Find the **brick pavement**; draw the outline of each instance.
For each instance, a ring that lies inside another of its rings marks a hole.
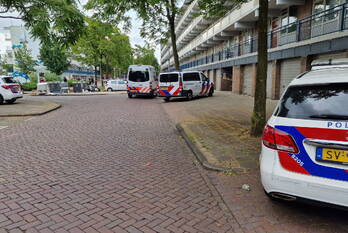
[[[221,195],[224,201],[242,229],[246,233],[341,233],[348,232],[347,212],[327,208],[301,204],[272,201],[264,194],[259,175],[258,162],[260,139],[253,139],[235,129],[237,127],[242,128],[241,132],[248,131],[252,107],[252,98],[224,92],[216,92],[216,96],[212,98],[203,98],[188,102],[176,101],[168,103],[163,103],[164,108],[171,118],[178,123],[186,123],[194,136],[193,140],[200,140],[205,149],[210,151],[216,160],[222,160],[225,156],[230,162],[233,158],[236,164],[230,163],[230,166],[249,168],[241,174],[228,175],[204,170],[205,173]],[[248,184],[252,187],[250,192],[241,189],[243,184]],[[268,116],[272,111],[272,101],[268,110]],[[251,161],[251,163],[243,163],[243,161]]]
[[[226,211],[226,207],[207,176],[201,172],[184,142],[179,136],[173,124],[163,112],[161,101],[154,99],[129,99],[122,95],[112,96],[78,97],[49,97],[49,99],[63,104],[63,108],[44,116],[38,117],[0,130],[0,232],[162,232],[241,232],[239,223]]]

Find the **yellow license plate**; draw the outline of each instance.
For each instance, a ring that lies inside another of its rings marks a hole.
[[[348,150],[344,150],[327,148],[318,148],[316,158],[319,160],[332,162],[341,163],[347,163],[348,165]]]
[[[161,87],[161,90],[167,90],[169,88],[165,87]]]

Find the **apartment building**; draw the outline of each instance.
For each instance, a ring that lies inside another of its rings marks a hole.
[[[310,63],[316,59],[343,58],[348,57],[348,4],[348,0],[269,0],[269,29],[268,40],[269,56],[267,84],[267,97],[273,99],[278,99],[292,79],[301,73],[311,69]],[[198,12],[197,0],[187,0],[183,6],[183,13],[176,21],[177,43],[181,67],[182,70],[202,70],[209,78],[215,82],[217,90],[230,91],[235,93],[253,96],[255,88],[257,53],[257,40],[258,0],[251,0],[231,11],[223,17],[213,20],[202,17],[195,17],[195,13]],[[170,42],[161,48],[161,70],[173,70],[174,64]]]

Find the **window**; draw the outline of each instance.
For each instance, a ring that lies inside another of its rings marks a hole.
[[[125,81],[122,81],[122,80],[117,83],[121,84],[125,84]]]
[[[195,73],[184,73],[183,76],[183,81],[200,81],[200,76],[198,72],[193,72]]]
[[[2,78],[4,83],[16,83],[12,77],[5,77],[3,78]]]
[[[129,81],[136,82],[144,82],[149,81],[149,72],[147,71],[129,71]]]
[[[204,75],[206,74],[202,73],[201,72],[202,78],[202,80],[205,81],[209,81],[209,78]]]
[[[178,82],[178,74],[176,73],[172,74],[161,74],[160,77],[160,82]]]
[[[276,114],[276,116],[300,119],[344,119],[348,120],[348,114],[345,107],[348,100],[348,83],[339,83],[337,84],[306,86],[294,86],[289,88],[282,99],[280,106]]]
[[[111,81],[111,84],[116,85],[117,83],[117,81]]]

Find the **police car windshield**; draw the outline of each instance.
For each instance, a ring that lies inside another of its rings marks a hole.
[[[178,74],[174,73],[176,74],[161,74],[160,77],[160,82],[178,82]]]
[[[149,81],[149,72],[147,71],[129,71],[129,81],[136,82],[144,82]]]
[[[348,83],[339,83],[335,84],[320,85],[306,86],[294,86],[289,88],[285,94],[282,100],[276,115],[280,117],[303,119],[332,119],[343,120],[348,119],[347,113],[348,91]]]

